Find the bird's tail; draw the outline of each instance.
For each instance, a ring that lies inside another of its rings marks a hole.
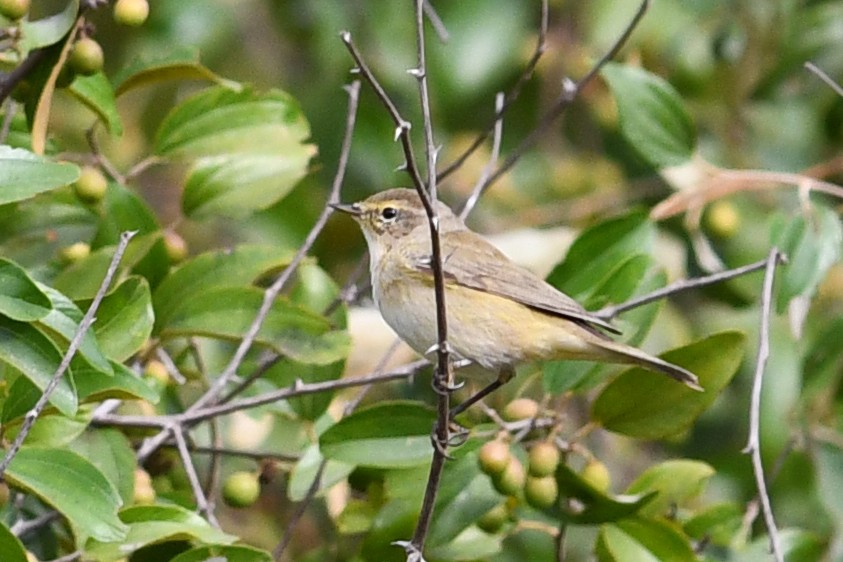
[[[636,365],[652,371],[664,374],[676,380],[697,391],[704,391],[699,382],[698,377],[688,370],[648,354],[636,348],[615,341],[605,340],[597,343],[604,351],[608,352],[612,359],[619,363]]]

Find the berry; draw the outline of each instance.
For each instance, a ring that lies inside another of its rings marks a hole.
[[[524,495],[528,504],[537,509],[545,509],[550,507],[556,502],[558,495],[558,486],[554,476],[536,477],[531,477],[527,478],[524,488]]]
[[[79,177],[73,185],[74,194],[82,201],[91,204],[99,202],[105,196],[108,186],[108,181],[99,169],[89,166],[84,166],[81,170]]]
[[[481,448],[478,457],[478,461],[481,471],[491,476],[495,476],[500,474],[505,470],[509,463],[511,456],[509,448],[507,444],[499,440],[486,442]]]
[[[523,466],[517,459],[512,457],[503,472],[492,477],[492,483],[496,490],[503,495],[512,496],[516,496],[523,488],[525,484],[526,474]]]
[[[169,385],[172,381],[165,365],[161,362],[157,360],[151,360],[146,363],[144,370],[144,376],[148,377],[153,380],[162,387]]]
[[[510,422],[524,420],[534,418],[539,414],[539,406],[537,402],[528,398],[519,398],[507,404],[502,413],[503,419]]]
[[[611,481],[611,476],[605,464],[597,460],[590,460],[580,473],[581,478],[597,490],[601,492],[606,492],[609,488]]]
[[[166,252],[171,263],[178,263],[184,260],[188,255],[188,249],[187,244],[181,236],[174,232],[168,230],[165,233],[163,238]]]
[[[542,477],[552,475],[556,470],[559,464],[561,455],[558,449],[553,443],[547,442],[541,442],[530,448],[528,468],[530,476]]]
[[[509,514],[505,503],[501,503],[484,514],[476,521],[476,526],[486,533],[493,534],[500,530],[508,518]]]
[[[147,0],[117,0],[114,9],[113,15],[116,22],[120,24],[134,27],[142,25],[147,19],[149,12],[149,6]]]
[[[260,486],[257,475],[251,472],[242,471],[231,474],[226,480],[223,485],[223,499],[227,505],[237,508],[242,508],[252,506],[260,495]]]
[[[30,0],[0,0],[0,14],[6,18],[13,21],[18,20],[28,13],[30,6]]]
[[[92,38],[87,37],[78,40],[72,49],[69,58],[69,63],[71,67],[76,73],[88,76],[94,74],[103,68],[104,58],[104,54],[101,46]]]
[[[66,264],[73,264],[87,257],[90,253],[90,248],[89,244],[82,242],[78,242],[61,249],[59,253],[59,257],[62,262]]]
[[[150,476],[145,470],[139,468],[134,471],[134,490],[133,499],[135,504],[144,505],[149,505],[154,503],[156,498],[156,493],[153,488]]]
[[[721,200],[712,204],[709,208],[705,216],[706,224],[712,235],[722,239],[728,239],[733,237],[737,232],[740,227],[741,217],[737,208],[732,202]]]

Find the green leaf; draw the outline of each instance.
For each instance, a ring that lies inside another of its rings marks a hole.
[[[792,298],[803,294],[812,295],[816,290],[817,286],[825,277],[828,270],[840,257],[843,244],[843,228],[836,213],[823,205],[814,205],[812,217],[798,216],[784,226],[778,221],[773,234],[774,242],[788,257],[788,264],[780,269],[777,296],[777,311],[782,312]]]
[[[732,331],[719,333],[681,348],[665,353],[661,357],[666,360],[689,370],[697,375],[704,392],[697,392],[661,374],[656,374],[637,367],[624,372],[609,384],[594,401],[591,416],[593,421],[608,430],[641,439],[658,439],[677,434],[687,428],[715,399],[736,373],[743,357],[745,337],[742,333]]]
[[[194,548],[175,557],[169,562],[209,562],[212,560],[216,560],[228,562],[272,562],[273,558],[269,552],[249,546],[243,546],[237,545],[231,546],[211,545]]]
[[[202,65],[199,59],[199,51],[193,47],[181,46],[163,53],[157,52],[149,58],[137,58],[117,74],[114,81],[116,85],[116,95],[119,96],[135,88],[171,80],[205,80],[228,86],[233,89],[238,88],[237,84],[221,77]]]
[[[12,366],[22,373],[40,390],[44,390],[61,362],[62,356],[54,343],[31,325],[13,321],[0,316],[0,360]],[[71,416],[75,414],[78,405],[71,374],[68,370],[62,378],[48,400],[65,415]]]
[[[0,257],[0,313],[12,319],[25,322],[37,320],[43,318],[49,314],[52,308],[51,302],[47,295],[38,287],[37,283],[30,278],[25,270],[13,262]]]
[[[224,287],[233,287],[253,284],[261,275],[275,268],[282,267],[289,263],[291,257],[289,253],[270,246],[241,245],[230,251],[216,250],[202,254],[188,261],[167,276],[155,290],[153,296],[153,303],[156,314],[156,334],[168,324],[183,302],[192,295],[202,294],[212,289]]]
[[[697,559],[688,539],[674,526],[664,521],[630,518],[616,523],[603,525],[600,529],[597,549],[600,554],[597,558],[602,562],[643,562],[647,561],[658,562],[687,562]]]
[[[154,319],[149,286],[145,278],[132,275],[104,297],[97,312],[97,321],[93,326],[98,341],[103,352],[109,359],[119,362],[125,361],[141,348],[151,335]],[[82,305],[87,307],[91,304],[86,302]]]
[[[0,521],[0,550],[3,554],[4,562],[28,562],[25,549],[23,545],[20,541],[2,521]]]
[[[172,540],[194,539],[206,544],[231,544],[238,538],[216,529],[195,513],[174,505],[162,506],[138,506],[126,508],[120,512],[120,520],[128,526],[128,532],[123,539],[115,539],[110,542],[90,540],[85,547],[85,556],[90,557],[100,562],[108,562],[120,559],[145,546]]]
[[[295,100],[281,90],[258,94],[249,89],[235,91],[215,86],[190,98],[177,107],[167,116],[159,129],[155,144],[156,153],[168,157],[195,161],[186,183],[183,198],[183,210],[188,217],[219,215],[238,217],[269,206],[284,197],[307,171],[307,164],[315,152],[314,147],[303,142],[310,134],[309,126]]]
[[[163,339],[188,336],[203,336],[235,341],[241,339],[255,318],[264,299],[264,290],[252,287],[225,287],[194,294],[183,301],[160,334]],[[255,340],[296,361],[323,365],[336,362],[347,355],[350,342],[346,332],[331,330],[331,325],[325,318],[293,304],[283,297],[278,297],[266,317]]]
[[[80,401],[89,402],[98,402],[110,398],[125,399],[129,400],[136,399],[145,400],[154,404],[159,401],[159,395],[149,384],[121,363],[111,362],[113,376],[108,376],[98,370],[88,369],[84,366],[74,367],[74,371],[78,394]]]
[[[75,439],[70,447],[74,451],[94,464],[115,487],[119,494],[124,504],[132,503],[134,490],[134,472],[137,465],[134,452],[126,436],[118,430],[112,429],[98,429],[85,432]]]
[[[121,135],[123,131],[122,121],[117,110],[115,95],[111,84],[102,72],[89,76],[77,76],[68,89],[75,97],[93,111],[105,125],[110,133],[114,135]]]
[[[302,363],[285,358],[277,362],[266,371],[262,378],[281,388],[293,385],[298,380],[305,383],[316,383],[339,379],[342,375],[344,370],[344,361],[323,365],[318,365]],[[287,401],[292,409],[300,418],[314,421],[324,414],[336,393],[332,391],[326,391],[289,398]]]
[[[429,462],[432,454],[430,437],[436,414],[428,408],[417,403],[400,401],[382,403],[353,413],[325,431],[320,438],[320,448],[325,457],[355,465],[384,468],[400,468],[409,467]]]
[[[38,321],[39,325],[62,337],[67,344],[74,338],[84,315],[80,309],[68,298],[51,287],[38,283],[39,288],[50,298],[52,309],[48,315]],[[78,351],[90,366],[107,374],[112,374],[112,369],[108,360],[102,353],[93,331],[89,329],[82,338]]]
[[[447,464],[437,498],[427,542],[431,548],[447,544],[454,540],[479,518],[501,502],[501,496],[493,487],[490,478],[479,470],[477,450],[475,450]]]
[[[290,501],[298,502],[304,499],[316,475],[319,466],[324,458],[320,453],[318,445],[312,444],[306,449],[291,471],[287,494]],[[354,469],[354,465],[335,460],[329,459],[323,471],[318,490],[324,490],[345,479]]]
[[[655,491],[658,495],[646,506],[639,512],[644,516],[667,516],[670,510],[682,506],[689,500],[699,495],[710,477],[715,474],[715,470],[709,465],[703,462],[684,459],[673,459],[650,467],[641,474],[626,490],[626,494],[641,494]]]
[[[708,540],[717,545],[724,546],[730,545],[741,528],[744,514],[743,507],[735,503],[722,503],[709,506],[692,517],[684,526],[684,530],[688,535],[696,540]]]
[[[53,507],[67,519],[74,531],[78,545],[90,538],[102,541],[119,541],[126,536],[127,527],[118,518],[117,511],[122,502],[115,488],[95,466],[77,454],[67,450],[51,448],[38,448],[23,446],[8,467],[5,477],[13,485],[34,494]]]
[[[57,43],[68,33],[76,20],[79,9],[79,0],[69,0],[62,11],[47,17],[33,21],[21,20],[21,33],[22,37],[19,47],[23,53],[34,49],[48,46]]]
[[[621,132],[630,144],[651,164],[659,169],[679,165],[690,160],[696,144],[696,133],[692,119],[683,106],[682,99],[669,83],[657,76],[642,69],[610,62],[601,71],[616,101]]]
[[[435,560],[488,560],[493,556],[501,551],[503,537],[499,535],[490,535],[475,526],[468,526],[450,542],[443,544],[432,543],[427,549],[426,555]]]
[[[633,256],[651,251],[655,237],[655,228],[644,212],[634,212],[624,216],[612,219],[596,225],[586,230],[574,241],[563,262],[556,266],[547,278],[549,283],[575,298],[581,298],[590,294],[596,285],[606,282],[621,262],[625,261]]]
[[[52,190],[69,184],[78,179],[80,171],[77,165],[68,163],[57,163],[20,148],[12,148],[6,145],[0,145],[0,205],[28,199],[40,193]]]
[[[578,500],[581,506],[575,510],[567,507],[561,510],[557,508],[554,513],[567,521],[578,524],[595,524],[616,521],[635,514],[651,501],[656,494],[652,492],[647,494],[610,496],[596,488],[565,464],[561,462],[555,474],[561,496]]]

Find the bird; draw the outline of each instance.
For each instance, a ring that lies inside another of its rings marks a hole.
[[[692,372],[609,337],[620,332],[615,326],[585,309],[576,301],[527,269],[516,264],[482,236],[472,230],[444,203],[435,201],[438,220],[449,349],[459,358],[476,364],[498,377],[452,412],[452,417],[512,379],[518,363],[569,359],[633,365],[668,376],[695,390],[702,391],[697,377]],[[359,224],[368,246],[373,299],[387,324],[416,352],[424,354],[437,347],[438,339],[430,228],[424,205],[416,189],[390,188],[353,204],[333,204],[333,209],[349,214]]]

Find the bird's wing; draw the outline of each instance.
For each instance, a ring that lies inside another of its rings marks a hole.
[[[598,327],[617,334],[621,333],[616,327],[584,309],[578,302],[550,285],[533,273],[515,264],[501,252],[482,237],[468,230],[446,232],[441,237],[443,268],[446,283],[452,283],[504,297],[549,314],[581,322],[590,327]],[[419,245],[408,254],[411,267],[424,274],[433,274],[429,247]]]

